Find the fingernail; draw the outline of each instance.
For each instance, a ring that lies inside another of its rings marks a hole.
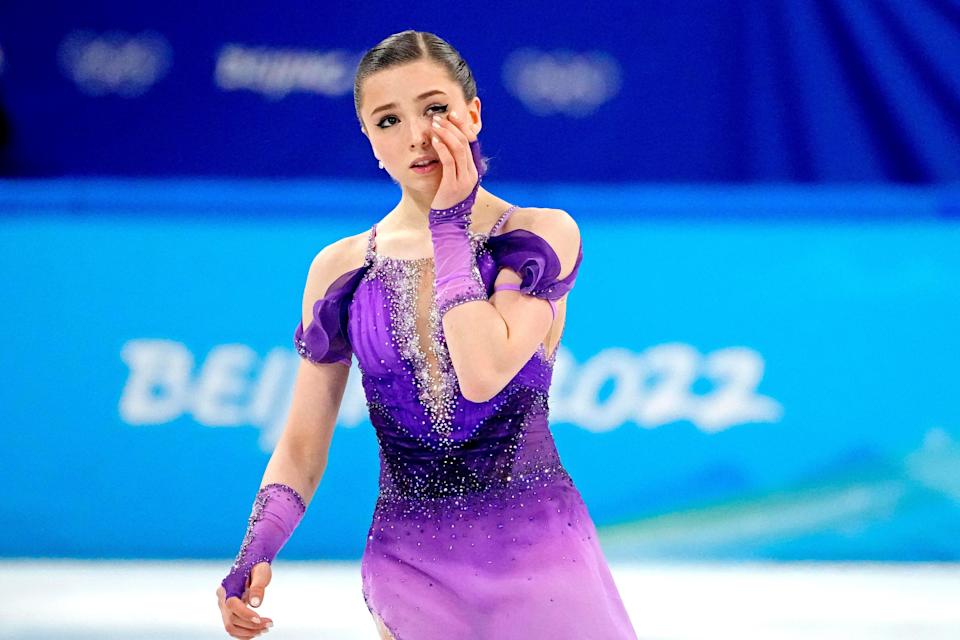
[[[252,606],[259,606],[260,602],[260,598],[256,596],[253,596],[250,601]]]
[[[454,111],[451,111],[450,115],[455,118],[459,118],[458,114]]]
[[[272,621],[268,621],[266,624],[266,625],[268,628],[273,626],[273,622]]]
[[[252,620],[255,624],[259,624],[261,621],[261,619],[259,617],[255,616],[252,619]]]
[[[435,120],[432,123],[433,127],[438,128],[439,130],[440,126],[439,121]]]

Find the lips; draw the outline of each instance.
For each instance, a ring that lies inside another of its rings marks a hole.
[[[412,166],[411,169],[414,173],[424,175],[434,173],[437,169],[437,167],[440,163],[437,161],[432,161],[424,165],[420,165]]]
[[[409,167],[424,166],[428,163],[433,162],[438,162],[438,158],[431,157],[427,156],[421,156],[416,159]]]

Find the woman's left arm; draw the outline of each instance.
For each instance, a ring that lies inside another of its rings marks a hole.
[[[510,290],[495,292],[487,302],[475,301],[453,307],[441,318],[449,354],[464,397],[472,402],[484,402],[499,393],[531,358],[550,332],[555,320],[562,321],[567,294],[556,301],[558,312],[555,319],[550,304],[546,299]],[[567,278],[576,264],[580,243],[580,231],[574,219],[565,211],[553,209],[535,213],[526,228],[545,239],[560,260],[560,279]],[[504,283],[521,284],[521,276],[509,268],[502,268],[496,277],[495,288]]]
[[[497,394],[517,373],[536,351],[553,324],[553,312],[547,300],[514,292],[496,293],[488,299],[475,260],[468,235],[471,210],[483,173],[476,128],[452,112],[447,119],[435,116],[433,144],[443,168],[441,182],[431,207],[429,222],[434,248],[435,284],[438,307],[450,357],[464,397],[474,402],[483,402]],[[579,256],[580,232],[573,218],[561,209],[535,216],[527,228],[546,241],[560,262],[560,279],[571,273]],[[518,273],[504,268],[498,273],[495,285],[522,282]]]

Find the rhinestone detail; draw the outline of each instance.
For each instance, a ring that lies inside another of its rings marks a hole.
[[[260,489],[255,498],[244,537],[230,570],[230,574],[242,573],[246,579],[255,564],[266,562],[272,564],[273,558],[268,555],[260,554],[247,556],[247,550],[257,537],[255,526],[261,519],[264,508],[268,501],[283,498],[294,504],[301,518],[306,510],[305,502],[298,492],[290,486],[280,483],[269,483]]]

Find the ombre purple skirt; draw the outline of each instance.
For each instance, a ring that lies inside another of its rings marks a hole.
[[[340,276],[314,306],[313,318],[305,332],[301,321],[293,337],[300,356],[312,361],[351,363],[355,354],[380,452],[380,489],[361,564],[363,595],[371,614],[399,640],[534,639],[620,640],[637,638],[613,580],[584,501],[560,461],[548,423],[548,394],[556,355],[542,345],[505,388],[487,402],[473,403],[461,395],[433,300],[433,259],[398,259],[375,252],[375,225],[370,231],[365,264]],[[515,207],[509,208],[488,233],[471,235],[479,270],[489,293],[499,269],[510,268],[522,277],[520,292],[556,301],[572,288],[582,257],[582,248],[571,274],[559,279],[560,263],[549,243],[526,229],[495,233]]]

